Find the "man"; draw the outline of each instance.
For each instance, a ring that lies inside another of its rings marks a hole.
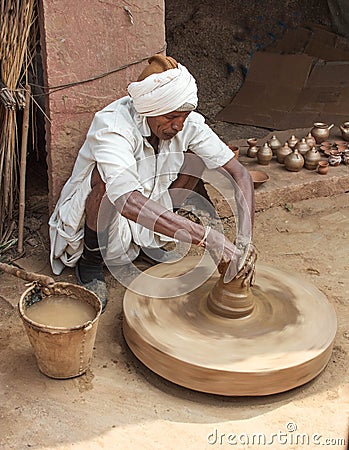
[[[128,87],[129,95],[112,103],[96,114],[87,135],[86,140],[79,152],[72,175],[63,188],[60,198],[50,219],[51,263],[54,273],[59,274],[65,266],[76,267],[76,273],[79,283],[96,292],[105,308],[108,299],[103,270],[103,261],[110,261],[114,264],[125,264],[135,259],[141,249],[155,253],[167,242],[178,240],[206,247],[208,251],[220,249],[223,260],[229,261],[236,257],[236,247],[222,233],[191,221],[173,212],[173,206],[179,206],[189,189],[193,189],[205,166],[209,169],[219,169],[232,176],[240,190],[234,195],[243,199],[246,207],[239,210],[241,226],[252,229],[254,210],[253,183],[248,172],[234,157],[232,152],[204,122],[203,116],[193,111],[197,105],[197,89],[195,80],[186,68],[170,57],[154,55],[136,82],[131,83]],[[166,261],[166,254],[162,252],[159,258],[152,258],[161,261]]]

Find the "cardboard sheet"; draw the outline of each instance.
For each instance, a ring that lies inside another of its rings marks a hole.
[[[349,41],[345,38],[329,31],[325,28],[315,25],[310,25],[307,27],[302,27],[287,30],[281,38],[268,47],[269,52],[284,54],[299,54],[303,53],[326,61],[349,61]]]
[[[219,113],[216,118],[227,122],[258,126],[278,130],[310,127],[316,121],[339,124],[345,121],[349,121],[349,53],[341,40],[335,39],[336,35],[320,29],[313,31],[305,29],[299,29],[296,33],[285,35],[283,39],[276,45],[275,50],[283,53],[257,52],[253,56],[247,77],[242,87],[230,104]],[[319,58],[326,58],[329,52],[339,60],[324,60]],[[299,54],[283,54],[287,51],[298,52],[302,49],[307,51]]]

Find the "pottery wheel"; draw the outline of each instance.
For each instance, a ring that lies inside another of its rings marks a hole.
[[[138,359],[154,372],[178,385],[204,392],[232,396],[266,395],[285,391],[310,381],[324,369],[330,358],[337,325],[335,312],[323,294],[313,285],[272,267],[257,265],[255,285],[251,288],[255,306],[251,314],[241,318],[227,318],[214,313],[207,306],[208,295],[219,278],[218,270],[204,283],[188,293],[168,298],[159,293],[156,280],[174,279],[189,272],[193,278],[205,270],[199,257],[188,256],[173,264],[165,263],[152,267],[140,275],[125,293],[123,331],[127,343]],[[147,283],[154,295],[142,295],[138,288],[143,287],[147,293]]]

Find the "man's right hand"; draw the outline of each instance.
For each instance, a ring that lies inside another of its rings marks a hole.
[[[255,263],[257,258],[257,251],[253,244],[249,243],[244,246],[237,246],[229,240],[221,233],[215,230],[211,229],[206,240],[206,247],[217,265],[218,271],[224,278],[224,282],[230,282],[234,277],[242,278],[252,285],[254,280]]]
[[[205,247],[209,252],[216,264],[218,269],[221,274],[226,272],[229,265],[229,272],[232,278],[238,273],[238,267],[240,259],[243,255],[243,252],[237,248],[234,244],[221,233],[217,230],[211,229],[206,239],[206,243]]]

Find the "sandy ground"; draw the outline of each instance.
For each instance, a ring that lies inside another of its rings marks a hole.
[[[189,390],[162,379],[140,363],[129,350],[123,338],[121,327],[124,288],[108,274],[110,301],[107,310],[100,320],[91,367],[85,375],[71,380],[53,380],[39,372],[34,355],[17,312],[17,303],[25,287],[25,282],[6,274],[0,276],[1,289],[0,306],[0,449],[99,449],[159,449],[260,448],[315,449],[320,445],[335,449],[344,449],[348,439],[349,389],[348,385],[349,317],[348,309],[349,287],[348,275],[349,263],[349,193],[334,197],[311,199],[259,212],[256,216],[255,242],[259,251],[259,261],[280,268],[314,284],[323,292],[334,307],[338,318],[338,330],[331,359],[325,370],[312,382],[288,392],[265,397],[235,398],[205,394]],[[50,275],[45,226],[44,222],[40,230],[42,239],[31,241],[32,247],[27,246],[26,256],[16,262],[24,268]],[[58,279],[75,282],[73,271],[66,269]],[[259,441],[252,436],[261,432],[266,440]],[[231,233],[229,219],[226,223],[227,234]],[[317,327],[316,320],[308,326]]]

